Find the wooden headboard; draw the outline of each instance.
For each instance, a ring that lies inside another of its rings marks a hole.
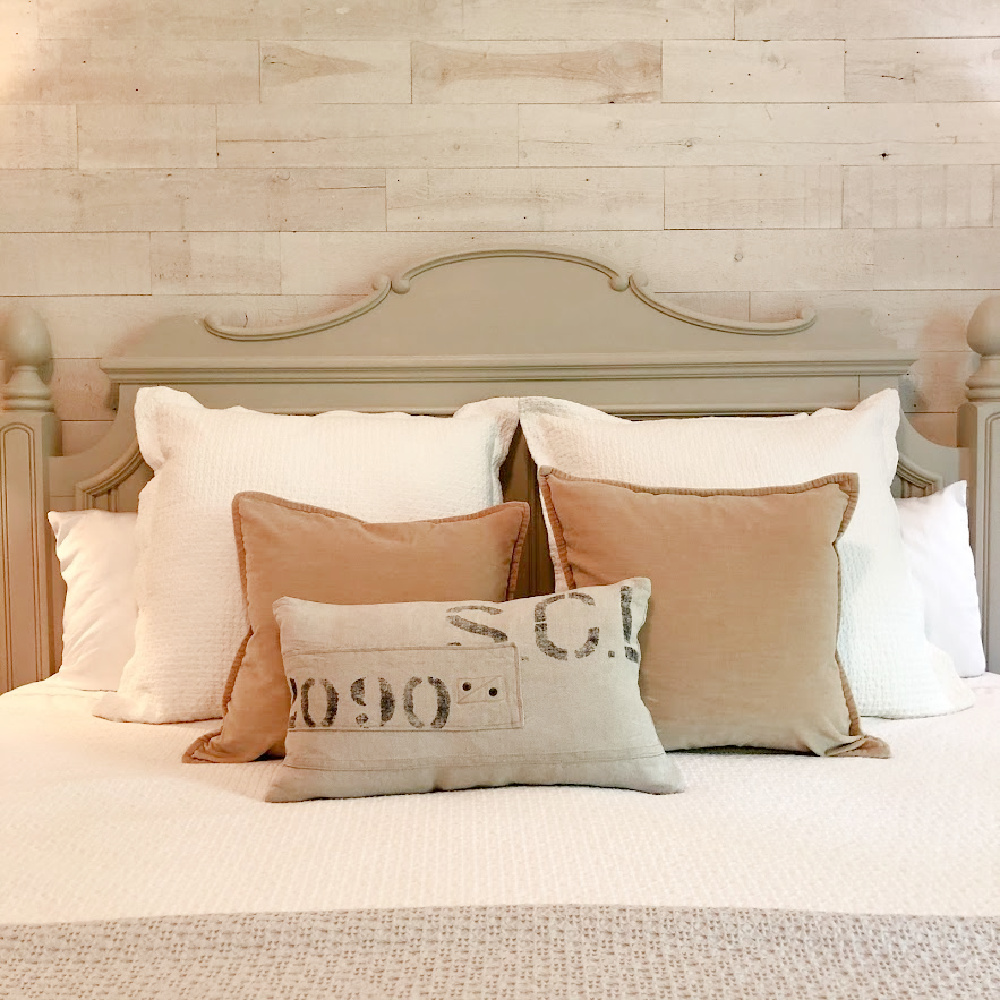
[[[107,435],[86,453],[61,456],[59,426],[45,378],[52,354],[43,320],[30,310],[14,309],[7,326],[8,385],[0,425],[0,538],[3,562],[0,586],[0,690],[47,676],[59,665],[63,590],[45,515],[51,509],[136,510],[138,494],[150,476],[136,445],[132,403],[140,386],[163,384],[187,391],[209,407],[240,405],[275,412],[308,414],[336,408],[448,414],[464,403],[489,396],[538,394],[565,397],[633,418],[722,414],[783,414],[825,407],[849,407],[878,389],[896,385],[915,357],[883,339],[862,315],[843,311],[767,324],[730,322],[694,313],[647,296],[642,275],[625,275],[604,264],[564,253],[514,249],[463,254],[427,261],[396,277],[378,276],[367,299],[348,309],[306,322],[263,328],[233,328],[211,318],[177,317],[159,323],[141,335],[125,354],[102,360],[115,394],[117,416]],[[984,356],[960,417],[960,449],[933,445],[901,420],[898,491],[905,495],[924,494],[960,477],[970,479],[970,513],[983,606],[989,663],[1000,670],[1000,586],[991,587],[990,559],[1000,568],[1000,524],[992,513],[1000,493],[1000,456],[992,425],[1000,410],[1000,298],[982,305],[970,325],[970,345]],[[531,460],[519,435],[503,472],[507,496],[532,501],[535,528],[527,550],[522,588],[544,593],[551,580]]]

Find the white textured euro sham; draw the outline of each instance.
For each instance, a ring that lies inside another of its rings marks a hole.
[[[650,487],[749,488],[786,485],[844,472],[857,473],[861,487],[855,514],[839,545],[842,568],[842,608],[838,648],[860,715],[900,718],[942,714],[970,707],[973,696],[958,677],[948,655],[926,641],[922,605],[903,553],[898,514],[890,490],[897,463],[895,436],[899,418],[898,393],[884,389],[848,411],[822,409],[810,416],[772,417],[719,417],[630,421],[570,401],[528,396],[520,400],[520,420],[534,461],[576,476],[619,480]]]
[[[630,579],[620,583],[504,602],[470,601],[341,606],[280,597],[273,605],[281,636],[282,658],[292,697],[285,758],[266,797],[270,801],[394,794],[513,784],[583,784],[660,793],[678,792],[684,786],[675,762],[663,750],[639,690],[639,634],[646,617],[650,588],[648,579]]]
[[[133,654],[137,612],[134,579],[136,565],[135,514],[88,510],[49,513],[48,519],[55,537],[56,551],[66,589],[62,626],[62,662],[53,682],[60,685],[85,690],[116,691],[126,662]]]
[[[960,676],[969,677],[983,674],[986,668],[974,560],[969,541],[969,530],[966,500],[967,484],[962,480],[928,496],[896,500],[907,560],[922,597],[927,638],[950,655]]]
[[[236,492],[259,491],[339,511],[368,521],[405,521],[468,514],[502,502],[498,472],[517,422],[513,400],[488,400],[463,406],[453,418],[334,411],[314,417],[277,415],[238,408],[207,409],[189,395],[165,387],[141,388],[134,408],[140,450],[155,475],[140,495],[136,531],[138,554],[136,578],[138,613],[134,654],[124,668],[118,691],[99,700],[94,714],[117,721],[160,723],[220,717],[224,685],[247,627],[230,507]]]

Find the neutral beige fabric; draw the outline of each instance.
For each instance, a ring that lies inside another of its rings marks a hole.
[[[394,601],[475,599],[501,601],[513,595],[529,514],[527,503],[507,503],[473,514],[442,519],[396,523],[368,523],[343,514],[259,493],[240,493],[233,499],[233,518],[241,575],[251,631],[236,657],[223,700],[223,728],[196,741],[184,756],[188,761],[241,762],[253,760],[268,752],[281,755],[290,706],[272,603],[283,595],[341,604],[389,603]]]
[[[292,695],[285,759],[266,797],[268,801],[293,801],[321,797],[348,797],[514,784],[578,784],[621,787],[656,793],[680,791],[682,784],[675,762],[664,753],[638,689],[638,635],[646,616],[649,580],[629,579],[615,585],[505,602],[424,602],[348,607],[281,598],[273,608],[280,627],[282,656]]]
[[[858,494],[855,474],[829,476],[799,485],[740,490],[655,489],[576,477],[544,468],[539,473],[542,496],[555,536],[561,566],[569,586],[591,586],[642,573],[652,581],[652,596],[643,646],[642,693],[666,749],[735,745],[839,755],[885,756],[886,745],[861,733],[852,698],[836,655],[839,614],[839,560],[835,545],[849,521]]]

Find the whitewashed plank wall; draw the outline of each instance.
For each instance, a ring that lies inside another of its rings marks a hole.
[[[348,0],[307,4],[276,0],[0,0],[0,310],[17,298],[31,298],[50,323],[57,355],[53,383],[71,451],[93,442],[109,420],[105,381],[95,359],[162,314],[207,311],[239,323],[271,322],[342,306],[366,290],[371,275],[460,248],[511,244],[568,248],[648,273],[655,289],[701,309],[741,318],[776,319],[803,305],[870,310],[878,327],[921,353],[907,386],[906,405],[929,436],[954,441],[954,413],[971,360],[962,336],[970,311],[1000,278],[1000,3],[993,0],[594,0]]]

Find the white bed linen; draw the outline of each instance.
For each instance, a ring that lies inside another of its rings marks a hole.
[[[589,788],[520,788],[272,805],[261,800],[277,763],[181,765],[180,753],[206,723],[159,726],[115,724],[90,715],[96,693],[66,690],[44,681],[0,697],[0,923],[70,921],[181,914],[476,904],[624,904],[799,908],[817,912],[1000,915],[1000,859],[994,845],[1000,829],[1000,676],[988,675],[968,682],[977,696],[972,710],[940,718],[866,721],[866,729],[890,741],[893,760],[832,760],[777,754],[679,754],[689,791],[668,796]]]

